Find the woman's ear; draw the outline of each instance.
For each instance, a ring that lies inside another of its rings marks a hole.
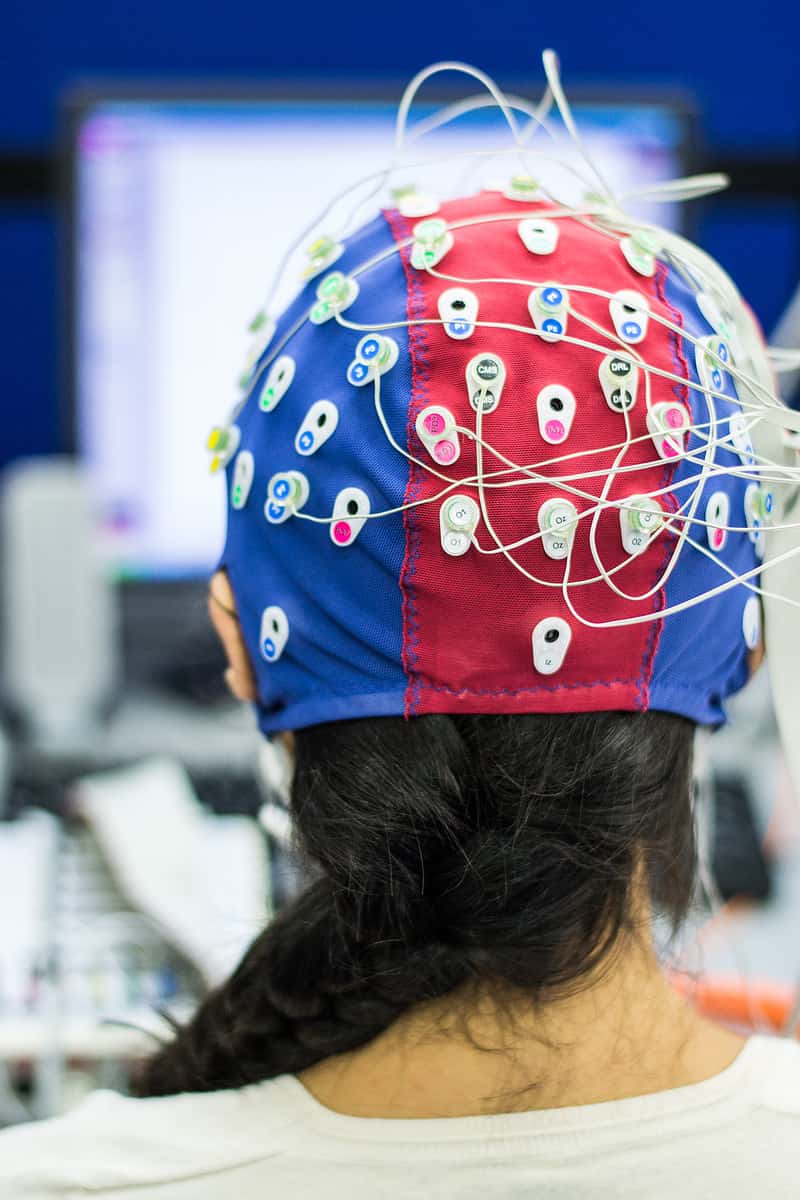
[[[752,678],[765,659],[765,643],[762,629],[761,635],[757,644],[753,649],[748,652],[749,678]]]
[[[210,617],[224,649],[228,663],[224,678],[233,696],[242,702],[254,702],[258,696],[253,668],[244,642],[233,593],[227,574],[223,569],[216,572],[210,581],[208,599]]]

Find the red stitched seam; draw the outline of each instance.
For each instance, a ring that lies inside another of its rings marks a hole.
[[[404,507],[403,520],[405,535],[405,551],[399,579],[402,598],[402,636],[401,659],[407,679],[404,700],[404,718],[410,718],[413,687],[413,669],[411,661],[410,639],[411,611],[413,602],[407,585],[412,556],[412,542],[417,532],[412,525],[413,508]],[[411,445],[413,400],[419,367],[413,337],[414,326],[409,326],[409,351],[411,362],[411,393],[409,400],[407,423],[407,444]],[[397,243],[411,236],[410,223],[396,210],[384,210],[383,214]],[[400,249],[399,257],[402,264],[407,286],[406,310],[407,318],[412,320],[413,291],[407,250]],[[409,461],[409,470],[403,505],[408,505],[418,487],[415,464]]]
[[[590,691],[594,689],[621,686],[629,687],[637,681],[628,677],[549,685],[542,684],[528,687],[487,689],[462,687],[456,688],[441,684],[434,684],[425,680],[425,690],[459,696],[512,696],[528,694],[549,693],[566,690]]]

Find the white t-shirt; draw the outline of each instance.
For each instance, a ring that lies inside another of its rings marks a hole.
[[[717,1076],[697,1084],[635,1098],[576,1107],[498,1115],[427,1119],[362,1118],[339,1114],[321,1105],[293,1074],[237,1090],[134,1101],[107,1091],[96,1092],[69,1116],[0,1133],[0,1199],[5,1200],[134,1200],[280,1200],[309,1197],[315,1200],[488,1200],[549,1200],[629,1197],[638,1200],[795,1200],[800,1194],[800,1044],[759,1036],[751,1037],[733,1064]]]

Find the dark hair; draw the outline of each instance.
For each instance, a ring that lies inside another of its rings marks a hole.
[[[192,1020],[144,1064],[134,1090],[147,1096],[239,1086],[307,1068],[323,1059],[367,1044],[414,1004],[437,998],[473,980],[536,1005],[577,990],[636,921],[635,880],[645,879],[653,904],[677,929],[692,903],[695,866],[691,773],[693,723],[668,713],[611,713],[432,716],[358,719],[305,729],[296,733],[296,770],[292,793],[295,849],[310,878],[309,885],[282,909],[251,946],[231,978],[207,996]]]

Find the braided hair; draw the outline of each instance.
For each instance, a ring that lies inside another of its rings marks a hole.
[[[390,717],[335,722],[301,730],[295,736],[296,768],[292,792],[295,849],[309,882],[262,931],[229,980],[209,993],[192,1019],[143,1065],[134,1088],[140,1096],[223,1089],[302,1071],[320,1060],[364,1046],[413,1006],[478,982],[538,1006],[573,991],[608,958],[621,933],[635,926],[633,894],[642,869],[653,905],[678,928],[692,903],[696,858],[691,789],[692,723],[681,716],[651,712]]]

